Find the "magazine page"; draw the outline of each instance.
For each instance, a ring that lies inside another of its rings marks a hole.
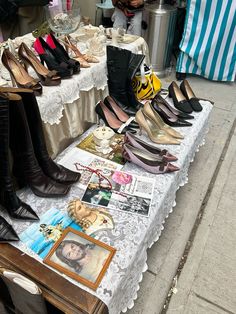
[[[81,201],[98,206],[107,207],[114,210],[119,210],[131,213],[140,214],[140,215],[149,216],[149,211],[153,195],[155,181],[153,178],[143,177],[136,175],[127,173],[117,170],[103,169],[100,176],[93,174],[91,177]]]
[[[92,175],[92,170],[101,170],[105,168],[107,169],[116,170],[120,170],[122,167],[122,165],[116,163],[103,158],[99,157],[76,147],[72,149],[59,161],[60,164],[73,171],[78,171],[81,173],[81,177],[78,183],[78,186],[83,189],[87,189],[86,188]],[[88,168],[90,168],[90,172]]]

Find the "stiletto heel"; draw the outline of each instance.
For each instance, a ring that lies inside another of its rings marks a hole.
[[[39,80],[37,80],[30,76],[19,62],[10,51],[5,49],[2,55],[2,62],[3,64],[9,72],[14,86],[15,83],[18,87],[29,88],[33,90],[36,96],[43,94],[42,93],[42,87],[39,83]]]
[[[136,114],[135,118],[140,127],[146,131],[151,141],[158,144],[170,144],[179,145],[181,141],[179,141],[168,134],[163,130],[161,130],[155,122],[147,116],[145,112],[141,109],[136,113]]]
[[[174,105],[177,109],[186,113],[192,113],[192,111],[193,111],[191,106],[187,100],[182,93],[178,85],[173,81],[168,88],[169,92],[169,97],[172,98],[173,98]]]
[[[119,120],[117,118],[112,111],[111,112],[101,100],[96,106],[95,109],[95,111],[98,115],[104,122],[107,126],[108,126],[115,132],[121,134],[125,134],[127,130],[133,133],[136,133],[136,131],[131,128],[128,127],[130,126],[126,126]]]
[[[140,125],[139,135],[141,136],[143,133],[142,127]]]
[[[46,41],[47,43],[54,52],[56,56],[59,61],[67,63],[73,70],[74,75],[75,74],[80,72],[80,63],[77,61],[71,58],[70,58],[68,54],[64,48],[54,36],[53,34],[49,34],[46,39]]]
[[[14,77],[10,71],[10,76],[12,84],[13,87],[17,87],[17,85]]]
[[[68,36],[65,36],[64,41],[65,45],[69,51],[70,48],[74,53],[75,55],[75,59],[78,59],[80,61],[79,59],[82,58],[85,62],[90,63],[99,63],[99,60],[95,57],[92,55],[86,54],[82,54],[76,46],[71,42],[71,38],[68,34]]]
[[[60,76],[58,76],[56,70],[50,71],[40,63],[40,62],[34,54],[28,47],[26,44],[22,43],[21,44],[18,51],[19,56],[22,60],[24,64],[26,70],[28,73],[28,67],[31,66],[34,70],[38,76],[42,84],[46,86],[55,86],[60,84],[61,80]]]
[[[173,129],[168,125],[166,124],[155,110],[152,105],[148,102],[147,101],[144,105],[144,106],[143,110],[146,115],[157,124],[159,128],[167,133],[171,136],[178,139],[183,139],[184,137],[178,132]]]

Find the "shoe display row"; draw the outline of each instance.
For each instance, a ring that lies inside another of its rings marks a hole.
[[[39,57],[39,59],[32,50],[23,42],[19,46],[17,59],[8,49],[4,49],[2,56],[2,62],[6,69],[9,71],[13,85],[22,88],[29,88],[33,90],[36,96],[40,96],[43,91],[42,85],[45,86],[56,86],[60,84],[62,79],[70,78],[72,75],[80,72],[80,68],[86,68],[90,67],[90,63],[98,63],[99,61],[97,58],[91,55],[81,54],[78,48],[72,42],[70,36],[66,36],[62,42],[66,48],[66,50],[57,38],[52,34],[48,34],[45,41],[42,37],[38,37],[35,41],[33,46]],[[34,71],[37,75],[38,79],[33,78],[28,72],[28,67],[32,67]],[[75,53],[75,57],[71,58],[68,53],[69,48]]]

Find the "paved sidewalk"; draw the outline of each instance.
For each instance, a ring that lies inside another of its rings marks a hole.
[[[128,313],[129,314],[187,313],[195,314],[228,313],[236,314],[236,186],[236,84],[231,84],[212,82],[196,77],[188,79],[196,95],[200,97],[212,99],[215,103],[210,120],[210,129],[205,144],[196,155],[195,159],[189,170],[189,182],[177,192],[177,205],[172,213],[166,221],[160,240],[148,251],[148,270],[144,275],[135,305]],[[176,78],[172,77],[162,81],[164,86],[167,86]]]

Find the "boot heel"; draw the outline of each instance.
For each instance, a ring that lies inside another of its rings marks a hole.
[[[16,176],[15,174],[15,180],[16,178],[17,185],[19,189],[26,187],[28,184],[25,178],[21,176]]]

